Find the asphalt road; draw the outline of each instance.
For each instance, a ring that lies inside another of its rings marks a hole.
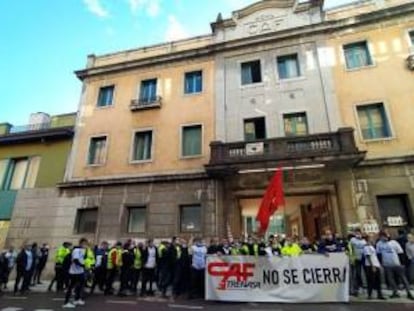
[[[183,300],[171,301],[158,298],[152,298],[142,299],[130,296],[125,298],[111,297],[107,297],[100,295],[85,298],[86,305],[82,307],[77,307],[78,310],[127,311],[168,311],[191,310],[214,311],[260,311],[264,310],[281,311],[388,311],[397,311],[414,310],[414,303],[378,302],[354,302],[347,304],[276,304],[242,303],[229,303],[209,302],[201,300]],[[19,296],[15,297],[6,293],[0,297],[0,311],[43,311],[62,310],[63,299],[61,295],[57,295],[52,293],[32,293],[26,296]]]

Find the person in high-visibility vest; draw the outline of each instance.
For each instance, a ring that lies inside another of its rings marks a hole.
[[[55,275],[50,284],[48,288],[49,291],[51,291],[54,283],[56,282],[56,291],[59,292],[63,291],[65,282],[65,277],[66,273],[63,270],[63,262],[66,256],[70,254],[71,252],[71,248],[72,244],[69,242],[65,242],[56,250],[55,257]]]
[[[282,256],[296,257],[302,254],[302,250],[298,243],[294,242],[294,240],[290,237],[286,237],[284,246],[282,247],[281,252]]]
[[[122,254],[122,243],[117,241],[116,245],[111,248],[108,254],[107,265],[107,279],[106,286],[104,294],[107,295],[112,295],[113,293],[113,284],[117,275],[119,268],[122,264],[122,259],[120,254]]]
[[[142,259],[143,243],[138,243],[138,245],[133,248],[132,251],[134,260],[133,264],[132,275],[132,291],[137,294],[138,289],[138,285],[140,278],[143,265]]]
[[[253,237],[249,236],[247,242],[248,243],[244,243],[240,250],[240,253],[243,255],[258,256],[259,254],[259,246],[258,244]]]
[[[236,256],[241,255],[241,245],[239,239],[235,238],[231,244],[231,249],[230,253],[232,256]]]
[[[85,283],[86,287],[91,287],[91,286],[93,282],[93,274],[95,266],[95,254],[91,247],[88,247],[85,251],[84,267],[85,269]]]

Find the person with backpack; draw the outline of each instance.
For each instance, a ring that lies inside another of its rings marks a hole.
[[[81,238],[78,245],[72,250],[71,257],[71,262],[69,270],[69,286],[68,286],[63,307],[64,308],[75,308],[77,305],[82,306],[86,304],[82,298],[85,281],[85,264],[86,250],[88,246],[88,242],[86,238]],[[70,301],[72,294],[73,289],[75,292],[75,298],[73,302]]]

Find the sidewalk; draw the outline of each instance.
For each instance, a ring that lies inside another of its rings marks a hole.
[[[373,303],[394,303],[413,304],[414,306],[414,301],[407,299],[405,291],[400,291],[401,298],[395,299],[379,300],[375,299],[376,297],[376,293],[372,294],[374,299],[371,300],[367,299],[367,295],[365,290],[357,297],[350,296],[350,303],[367,303],[365,302]],[[43,281],[42,284],[29,288],[31,289],[30,293],[37,293],[35,294],[44,293],[48,293],[48,287],[51,281]],[[10,281],[8,284],[8,289],[3,291],[3,293],[8,294],[13,292],[14,285],[14,281]],[[143,298],[142,300],[157,302],[164,301],[165,303],[165,299],[159,299],[158,294],[154,297],[149,298]],[[383,290],[383,295],[387,298],[391,296],[392,292],[388,290]],[[93,295],[103,295],[103,293],[98,290]],[[115,284],[115,288],[117,288],[118,284]],[[128,299],[128,297],[125,298]]]

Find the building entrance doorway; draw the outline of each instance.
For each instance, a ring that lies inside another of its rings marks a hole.
[[[319,239],[325,230],[329,228],[334,230],[334,220],[329,198],[329,194],[321,193],[323,194],[300,195],[290,196],[286,196],[286,206],[277,210],[271,218],[267,235],[273,234],[295,236],[305,236],[312,240]],[[258,225],[255,219],[261,202],[261,198],[246,198],[239,200],[242,217],[242,230],[244,235],[248,235],[253,234],[258,231]]]

